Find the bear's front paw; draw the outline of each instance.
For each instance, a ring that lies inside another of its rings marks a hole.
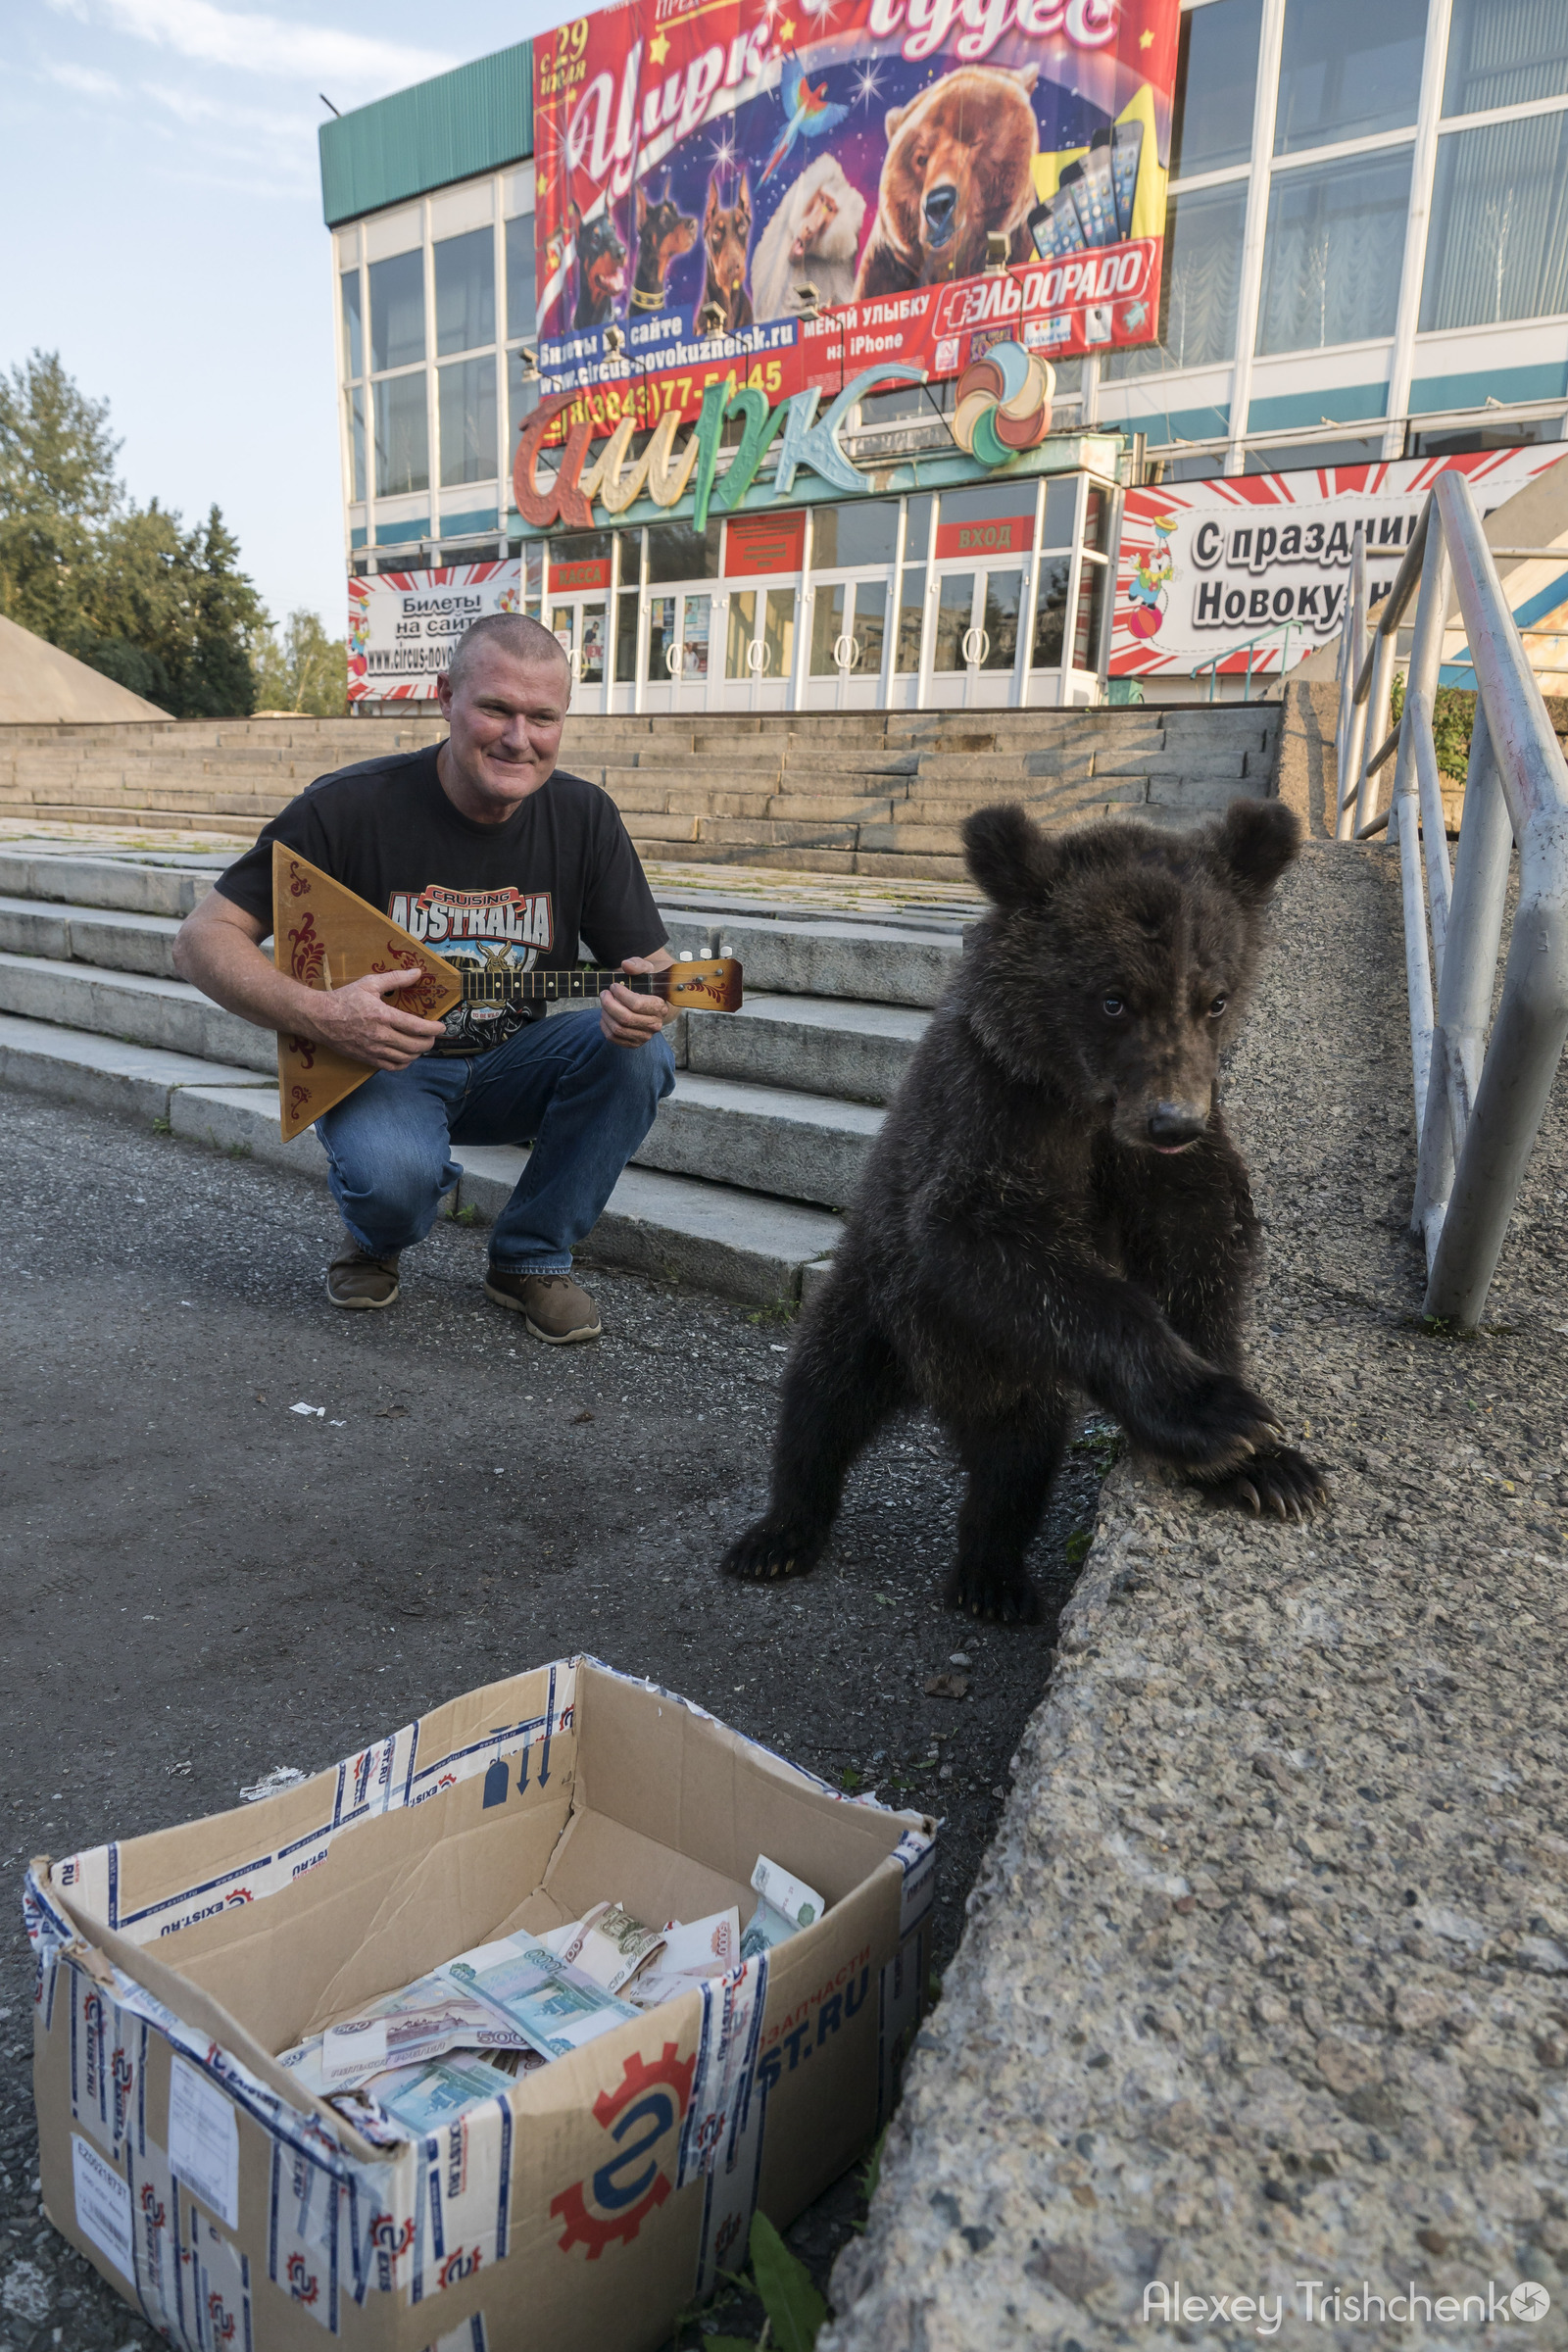
[[[1186,1422],[1171,1452],[1190,1472],[1209,1480],[1219,1480],[1248,1466],[1256,1454],[1275,1450],[1284,1432],[1272,1406],[1229,1373],[1210,1373],[1188,1402]]]
[[[1030,1580],[1017,1567],[1005,1568],[983,1561],[958,1565],[950,1580],[945,1596],[950,1605],[978,1620],[1004,1624],[1032,1624],[1038,1616],[1038,1595]]]
[[[1243,1468],[1219,1480],[1199,1480],[1207,1494],[1250,1510],[1255,1517],[1271,1513],[1284,1521],[1305,1522],[1331,1501],[1331,1491],[1322,1472],[1298,1450],[1285,1446],[1274,1446],[1254,1453]]]
[[[764,1581],[805,1575],[813,1568],[825,1547],[828,1531],[791,1522],[764,1518],[746,1531],[727,1551],[721,1563],[721,1574],[748,1581]]]

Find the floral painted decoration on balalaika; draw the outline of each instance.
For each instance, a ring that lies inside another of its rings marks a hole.
[[[686,1010],[735,1011],[742,1003],[742,966],[731,957],[677,962],[652,976],[601,968],[536,969],[501,962],[462,968],[433,952],[408,931],[295,853],[273,843],[274,959],[276,966],[313,989],[334,989],[372,973],[417,969],[424,978],[396,996],[398,1006],[426,1019],[438,1019],[461,1003],[489,1005],[589,1002],[617,982],[635,993],[656,995]],[[278,1034],[279,1111],[282,1137],[290,1141],[372,1075],[370,1068],[306,1037]]]

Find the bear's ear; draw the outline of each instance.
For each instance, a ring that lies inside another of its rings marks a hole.
[[[1012,75],[1024,92],[1032,91],[1036,86],[1039,71],[1038,62],[1032,62],[1026,66],[1012,70]]]
[[[908,111],[907,107],[896,107],[888,110],[885,116],[885,135],[888,142],[892,142],[903,123]]]
[[[1286,866],[1297,857],[1300,844],[1300,827],[1294,810],[1278,800],[1258,801],[1240,799],[1233,801],[1215,831],[1214,846],[1220,866],[1240,898],[1249,906],[1261,906]]]
[[[961,834],[970,876],[992,901],[1003,907],[1020,905],[1046,895],[1061,862],[1055,846],[1029,817],[1022,804],[1010,803],[988,807],[972,812],[964,821]]]

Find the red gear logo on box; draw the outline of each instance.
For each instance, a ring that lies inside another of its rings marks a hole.
[[[615,2144],[615,2153],[601,2167],[552,2199],[551,2212],[565,2224],[559,2247],[564,2251],[580,2242],[587,2250],[587,2260],[597,2260],[612,2239],[629,2245],[646,2218],[670,2194],[671,2181],[653,2151],[680,2127],[690,2096],[696,2059],[678,2060],[676,2042],[665,2042],[659,2060],[651,2063],[638,2054],[625,2061],[621,2086],[600,2094],[594,2105],[594,2117]]]

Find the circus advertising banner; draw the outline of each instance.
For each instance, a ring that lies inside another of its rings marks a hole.
[[[348,700],[432,700],[455,646],[471,622],[486,614],[520,610],[519,562],[510,560],[349,578]]]
[[[771,404],[813,386],[832,393],[876,361],[903,362],[937,379],[955,376],[996,341],[1009,337],[1046,360],[1149,341],[1156,332],[1179,0],[624,0],[534,40],[538,351],[545,391],[579,394],[556,437],[586,416],[597,431],[695,415],[710,381],[760,386]]]
[[[1285,670],[1339,634],[1349,590],[1355,523],[1364,524],[1370,599],[1392,587],[1434,479],[1446,469],[1465,471],[1481,512],[1487,514],[1562,457],[1560,444],[1236,477],[1132,490],[1125,497],[1109,670],[1115,675],[1192,674],[1216,660],[1220,674]]]

